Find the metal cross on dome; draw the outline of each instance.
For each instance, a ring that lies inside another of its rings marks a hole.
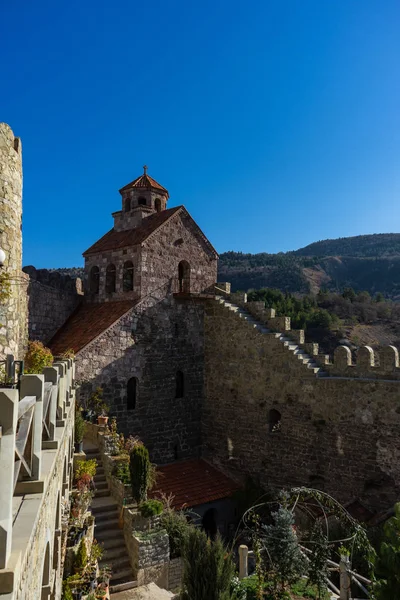
[[[144,174],[145,175],[147,175],[148,166],[146,165],[143,166]]]

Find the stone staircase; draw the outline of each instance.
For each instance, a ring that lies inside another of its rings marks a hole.
[[[134,578],[124,537],[123,530],[119,528],[119,509],[109,490],[104,470],[101,461],[101,456],[97,448],[84,450],[88,459],[96,458],[98,465],[96,474],[94,481],[96,489],[95,496],[91,505],[91,510],[95,520],[95,529],[94,536],[97,541],[103,545],[104,551],[103,557],[99,563],[100,569],[106,565],[110,566],[112,573],[110,584],[110,592],[111,596],[116,593],[131,589],[137,587],[137,582]]]
[[[267,328],[265,324],[261,322],[249,312],[245,309],[235,304],[229,300],[219,295],[215,296],[216,301],[224,306],[228,310],[235,313],[237,317],[245,321],[248,325],[250,327],[255,329],[261,333],[273,336],[290,352],[297,357],[306,368],[312,371],[316,377],[326,377],[327,373],[323,370],[311,356],[287,335],[277,332],[273,332]]]

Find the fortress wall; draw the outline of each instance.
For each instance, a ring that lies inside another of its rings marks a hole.
[[[36,269],[32,266],[24,267],[24,272],[29,275],[28,296],[28,305],[29,313],[28,322],[29,340],[39,340],[46,344],[63,324],[79,304],[83,298],[80,279],[74,279],[68,275],[62,274],[44,269]]]
[[[205,395],[202,419],[202,435],[205,455],[225,470],[241,476],[248,475],[259,480],[263,486],[283,487],[308,485],[321,487],[345,503],[358,496],[369,506],[381,509],[392,504],[398,497],[400,490],[400,452],[398,442],[398,433],[400,425],[400,382],[389,378],[374,380],[368,370],[369,378],[350,379],[345,377],[316,378],[273,334],[259,333],[215,301],[207,305],[205,319]],[[271,432],[271,410],[279,411],[281,418],[280,425]],[[369,357],[361,356],[361,366],[364,370]],[[389,356],[386,368],[393,366],[393,351]]]
[[[81,401],[85,401],[93,390],[100,385],[104,391],[104,399],[110,406],[110,414],[117,416],[119,429],[125,434],[139,435],[148,448],[153,461],[160,464],[200,455],[200,423],[203,392],[203,306],[191,302],[179,301],[170,297],[157,301],[147,299],[76,355],[77,379],[83,383],[80,392]],[[137,397],[135,410],[127,410],[127,381],[133,377],[137,377]],[[175,398],[177,370],[184,372],[184,394],[182,398]]]
[[[20,138],[15,137],[10,127],[4,123],[0,123],[0,246],[6,254],[6,259],[4,267],[0,269],[0,276],[4,274],[8,277],[9,292],[0,304],[0,360],[10,353],[19,359],[23,357],[27,341],[27,298],[26,294],[27,278],[22,272],[22,236],[21,232],[22,220],[22,150]],[[5,283],[0,286],[5,290]]]

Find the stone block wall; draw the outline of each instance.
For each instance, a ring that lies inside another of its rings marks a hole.
[[[29,312],[28,323],[29,339],[41,341],[45,344],[49,342],[57,330],[61,327],[83,299],[82,283],[79,278],[74,279],[68,275],[44,269],[37,269],[32,266],[26,266],[23,270],[29,276],[28,295],[28,306]]]
[[[23,358],[27,344],[27,291],[28,279],[22,272],[22,148],[20,139],[15,137],[10,127],[4,123],[0,123],[0,247],[5,251],[6,257],[4,267],[0,269],[0,275],[4,274],[8,276],[10,287],[8,296],[0,304],[0,360],[4,359],[6,354],[13,354],[18,360]]]
[[[171,559],[169,563],[168,580],[168,589],[173,592],[178,591],[181,587],[182,583],[183,571],[183,560],[179,557],[180,558]]]
[[[85,401],[93,390],[100,385],[104,389],[104,400],[110,405],[111,415],[117,416],[118,428],[126,435],[138,435],[148,448],[153,461],[160,464],[199,455],[201,442],[200,437],[200,420],[203,391],[203,305],[183,300],[176,300],[172,296],[153,303],[139,305],[77,355],[77,379],[83,383],[80,392],[81,402]],[[127,402],[127,383],[132,376],[137,378],[136,408],[129,409]],[[184,378],[184,396],[176,399],[176,383],[177,371],[182,371]]]
[[[398,435],[400,424],[400,381],[385,379],[374,379],[370,370],[369,377],[354,379],[347,377],[330,377],[318,378],[308,369],[272,334],[260,333],[216,302],[210,301],[206,308],[205,323],[205,395],[202,419],[202,433],[205,456],[223,469],[236,475],[249,475],[266,487],[280,488],[305,485],[317,485],[343,502],[359,497],[369,506],[380,510],[396,501],[400,492],[400,477]],[[278,427],[273,426],[276,419],[280,421]]]

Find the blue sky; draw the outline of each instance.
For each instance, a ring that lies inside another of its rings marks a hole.
[[[274,252],[296,249],[316,240],[367,233],[400,231],[400,5],[398,0],[313,0],[240,1],[213,0],[81,1],[24,0],[2,3],[2,66],[0,115],[22,139],[24,167],[24,263],[42,267],[61,267],[82,265],[81,253],[112,226],[111,212],[121,208],[118,189],[139,175],[145,162],[150,174],[170,191],[169,207],[183,203],[219,251]]]

